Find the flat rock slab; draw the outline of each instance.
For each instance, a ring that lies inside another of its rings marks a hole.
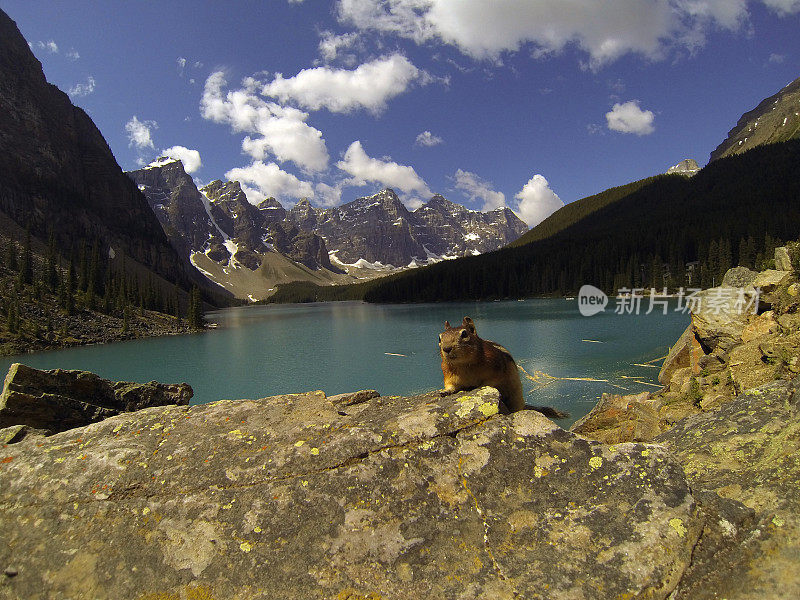
[[[334,405],[321,392],[184,407],[158,407],[113,417],[86,427],[45,438],[28,438],[0,449],[0,569],[12,570],[0,581],[0,598],[235,598],[239,599],[382,598],[667,598],[687,567],[702,525],[681,466],[660,446],[640,444],[603,445],[566,432],[535,411],[497,415],[497,391],[485,388],[442,398],[436,393],[409,398],[379,396],[351,406]]]
[[[800,448],[800,420],[797,385],[793,382],[778,381],[750,390],[713,412],[687,418],[656,439],[668,447],[682,462],[694,490],[707,490],[752,512],[755,521],[744,530],[734,519],[717,517],[716,524],[735,544],[735,549],[723,561],[715,551],[708,561],[699,561],[682,583],[676,598],[696,599],[709,598],[800,598]]]

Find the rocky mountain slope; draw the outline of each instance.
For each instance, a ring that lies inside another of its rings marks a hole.
[[[267,298],[278,283],[301,281],[324,285],[353,282],[440,260],[491,251],[515,239],[528,228],[509,208],[485,213],[472,211],[437,196],[414,212],[410,212],[391,189],[329,209],[317,209],[307,200],[301,200],[289,212],[272,197],[255,206],[249,203],[238,182],[215,181],[199,190],[178,160],[160,159],[142,169],[128,173],[148,199],[150,205],[176,249],[209,278],[243,298]]]
[[[261,299],[269,295],[270,289],[285,278],[315,281],[323,285],[335,281],[343,281],[340,270],[331,264],[324,240],[314,234],[301,231],[287,216],[287,211],[273,199],[265,199],[258,207],[249,203],[238,182],[213,181],[200,191],[179,160],[161,158],[144,168],[127,173],[145,196],[173,246],[209,279],[241,298]]]
[[[760,102],[754,109],[742,115],[735,127],[730,130],[727,138],[710,154],[710,162],[723,157],[744,152],[756,146],[800,138],[800,77],[773,95]]]
[[[191,278],[186,266],[169,242],[143,196],[121,170],[103,137],[84,111],[72,105],[68,96],[46,81],[41,66],[13,21],[0,9],[0,174],[0,211],[22,227],[29,226],[32,236],[46,242],[51,228],[59,250],[65,255],[85,241],[90,244],[97,238],[101,239],[104,252],[127,257],[129,266],[138,263],[148,270],[186,288]]]
[[[353,264],[360,260],[398,267],[427,263],[438,260],[479,254],[494,250],[516,239],[527,230],[527,226],[508,207],[484,213],[469,210],[438,195],[413,212],[409,211],[391,188],[330,209],[316,209],[307,201],[301,201],[289,212],[303,230],[316,232],[325,239],[338,264]]]
[[[693,159],[685,159],[670,168],[664,173],[668,175],[673,174],[679,174],[691,177],[699,172],[700,168],[697,162]]]

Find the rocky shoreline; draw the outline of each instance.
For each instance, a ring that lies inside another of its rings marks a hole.
[[[496,390],[486,388],[444,397],[434,393],[411,397],[381,396],[372,390],[330,397],[318,392],[206,404],[153,406],[111,416],[83,408],[92,423],[47,436],[33,426],[0,448],[0,565],[1,598],[389,598],[632,598],[677,599],[799,597],[800,536],[800,380],[795,379],[800,338],[796,276],[791,268],[756,274],[736,269],[726,277],[726,287],[745,299],[761,283],[761,311],[751,316],[735,315],[734,301],[713,312],[699,310],[661,369],[662,391],[634,396],[605,396],[588,416],[566,431],[535,411],[498,415]],[[0,405],[0,420],[13,393],[62,407],[95,396],[66,383],[56,394],[47,383],[55,374],[37,375],[18,368],[39,386],[7,379]]]

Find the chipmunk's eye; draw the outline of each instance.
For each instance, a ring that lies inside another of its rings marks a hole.
[[[468,337],[468,333],[466,330],[462,330],[460,336],[462,339],[466,339]]]
[[[441,344],[442,339],[442,335],[440,334],[439,333],[438,338],[438,339]]]

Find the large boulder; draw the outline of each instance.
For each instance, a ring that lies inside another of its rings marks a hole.
[[[601,445],[565,431],[534,410],[499,416],[497,390],[483,388],[443,397],[436,392],[410,398],[353,396],[332,402],[321,392],[199,405],[148,408],[46,438],[34,438],[0,449],[0,566],[16,576],[4,578],[0,594],[16,598],[175,598],[300,599],[327,598],[460,599],[669,597],[689,564],[703,524],[681,467],[661,446],[642,444]]]
[[[0,398],[0,428],[22,425],[52,433],[64,431],[89,424],[121,413],[134,411],[149,407],[173,404],[187,405],[193,394],[192,388],[186,383],[178,384],[115,382],[103,379],[91,372],[61,369],[42,371],[15,362],[9,369]]]
[[[675,593],[674,599],[739,598],[800,598],[800,576],[797,569],[800,552],[800,489],[797,484],[800,477],[800,393],[797,382],[776,381],[750,390],[712,412],[687,418],[657,438],[678,457],[701,504],[725,505],[724,510],[706,521],[703,537],[695,550],[695,559]]]
[[[622,395],[603,393],[599,402],[588,414],[574,423],[569,431],[606,443],[613,444],[632,441],[649,441],[662,432],[659,416],[660,400],[647,392],[635,395]]]

